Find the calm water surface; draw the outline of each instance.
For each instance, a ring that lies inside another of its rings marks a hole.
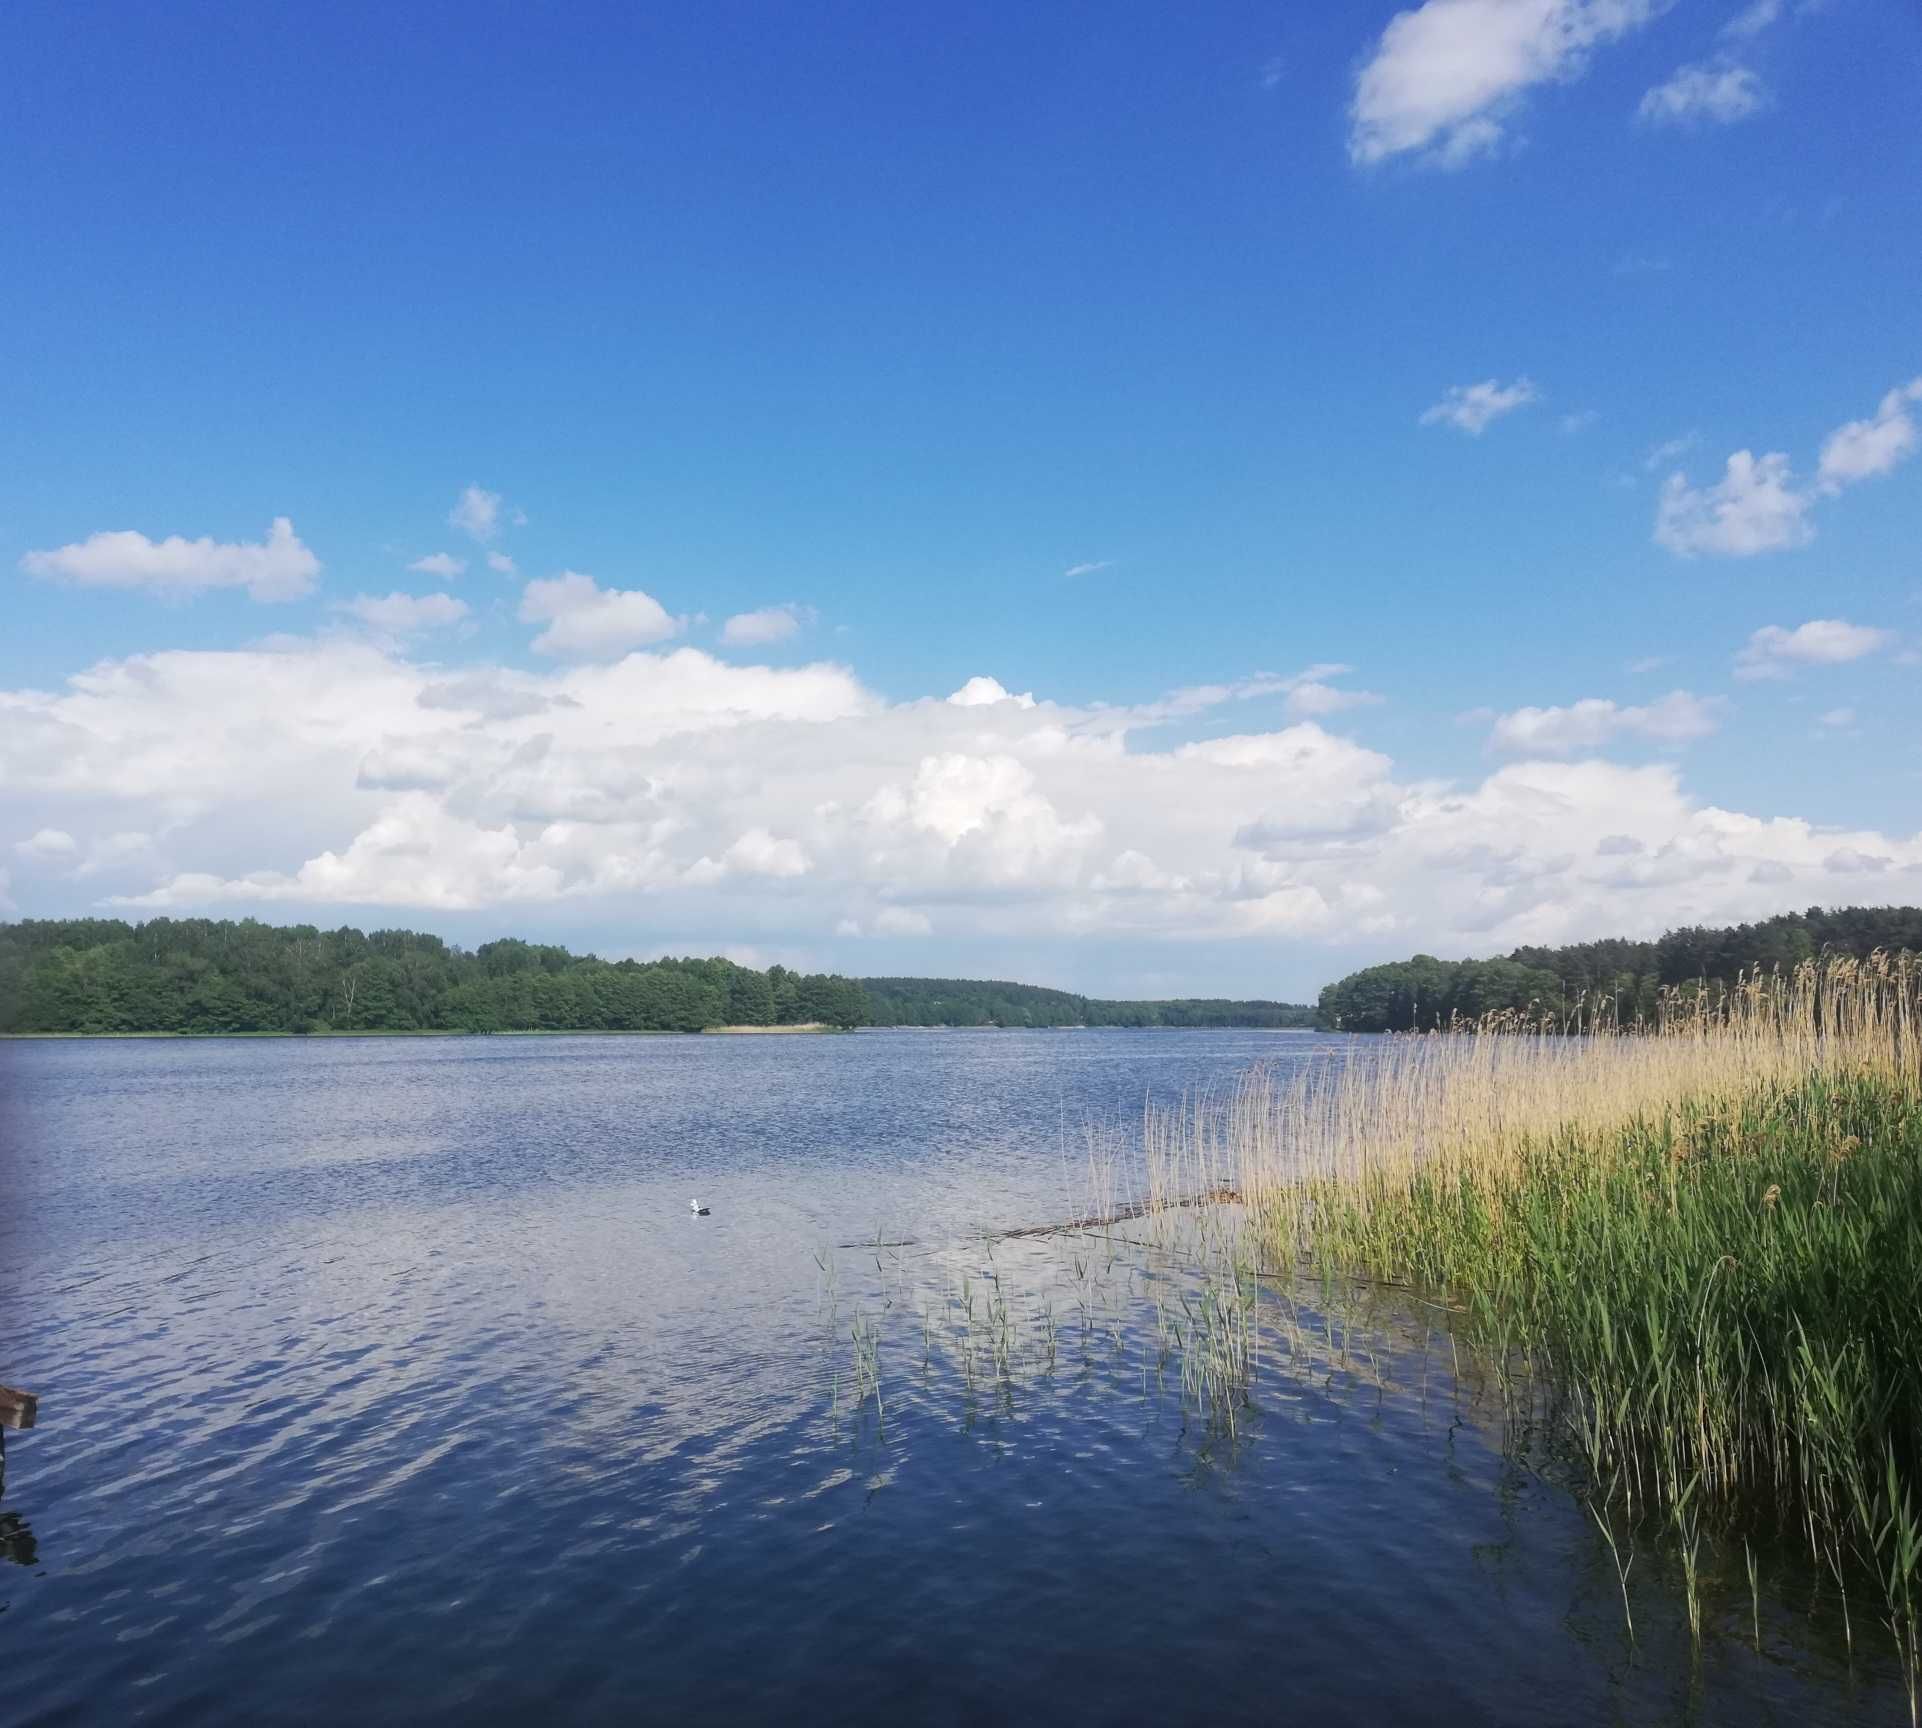
[[[1085,1129],[1228,1084],[1249,1063],[1323,1060],[1340,1040],[1275,1033],[899,1034],[831,1038],[362,1040],[0,1043],[0,1376],[41,1393],[41,1427],[8,1437],[0,1496],[0,1722],[825,1720],[1710,1722],[1907,1720],[1903,1696],[1860,1625],[1853,1661],[1800,1581],[1769,1590],[1758,1656],[1746,1583],[1710,1596],[1710,1636],[1692,1657],[1669,1564],[1651,1552],[1630,1571],[1641,1644],[1625,1640],[1618,1582],[1581,1508],[1553,1478],[1517,1463],[1420,1311],[1386,1315],[1364,1354],[1304,1306],[1293,1348],[1266,1353],[1231,1435],[1185,1400],[1146,1316],[1184,1295],[1179,1276],[1137,1243],[991,1233],[1078,1214]],[[1017,1314],[1006,1364],[968,1321]]]

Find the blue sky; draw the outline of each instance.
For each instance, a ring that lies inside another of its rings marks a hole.
[[[868,971],[994,972],[1101,989],[1301,993],[1359,960],[1421,947],[1459,953],[1832,902],[1920,898],[1922,580],[1922,133],[1912,123],[1922,19],[1893,3],[1433,0],[1396,7],[566,8],[13,8],[0,23],[9,264],[0,281],[0,903],[19,913],[197,911],[424,925],[463,939],[525,929],[613,952],[706,948]],[[1036,703],[947,703],[975,677]]]

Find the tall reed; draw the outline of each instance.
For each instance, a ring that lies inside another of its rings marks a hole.
[[[1215,1106],[1149,1114],[1145,1134],[1150,1191],[1169,1192],[1178,1172],[1209,1186],[1231,1180],[1266,1261],[1416,1285],[1458,1312],[1459,1330],[1500,1374],[1528,1367],[1526,1399],[1544,1401],[1591,1474],[1596,1500],[1679,1531],[1691,1573],[1700,1527],[1747,1531],[1774,1518],[1790,1518],[1839,1586],[1872,1571],[1914,1691],[1922,1549],[1914,1486],[1922,1469],[1922,971],[1911,956],[1876,956],[1745,978],[1727,991],[1670,992],[1653,1023],[1575,1036],[1513,1020],[1378,1041],[1285,1083],[1258,1071]]]

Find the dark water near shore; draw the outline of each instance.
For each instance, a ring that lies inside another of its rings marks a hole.
[[[1340,1041],[1290,1033],[864,1034],[859,1037],[0,1044],[0,1376],[41,1394],[41,1427],[8,1437],[0,1499],[0,1722],[835,1720],[866,1721],[1843,1722],[1907,1720],[1907,1705],[1863,1608],[1852,1661],[1816,1585],[1789,1571],[1765,1581],[1759,1655],[1739,1557],[1716,1567],[1703,1652],[1692,1656],[1671,1557],[1643,1552],[1629,1572],[1640,1644],[1628,1644],[1617,1577],[1587,1515],[1556,1478],[1503,1454],[1499,1414],[1420,1310],[1385,1310],[1355,1339],[1306,1297],[1263,1355],[1231,1431],[1188,1397],[1155,1341],[1149,1304],[1188,1296],[1180,1269],[1137,1240],[986,1235],[1079,1213],[1085,1129],[1215,1086],[1256,1060],[1294,1066]]]

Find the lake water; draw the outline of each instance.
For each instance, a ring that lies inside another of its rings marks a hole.
[[[1223,1089],[1250,1063],[1324,1060],[1340,1040],[1292,1033],[875,1033],[838,1037],[0,1043],[0,1377],[41,1394],[40,1427],[7,1437],[0,1501],[0,1722],[844,1721],[1865,1722],[1909,1715],[1865,1608],[1852,1657],[1819,1583],[1769,1562],[1758,1654],[1741,1561],[1711,1560],[1707,1638],[1691,1653],[1671,1556],[1640,1553],[1629,1573],[1639,1643],[1625,1636],[1619,1580],[1585,1512],[1555,1475],[1503,1450],[1500,1418],[1420,1310],[1384,1310],[1355,1338],[1296,1291],[1229,1426],[1185,1392],[1158,1329],[1195,1294],[1169,1259],[1121,1232],[1009,1238],[994,1233],[1079,1215],[1088,1127],[1126,1129],[1144,1103]]]

